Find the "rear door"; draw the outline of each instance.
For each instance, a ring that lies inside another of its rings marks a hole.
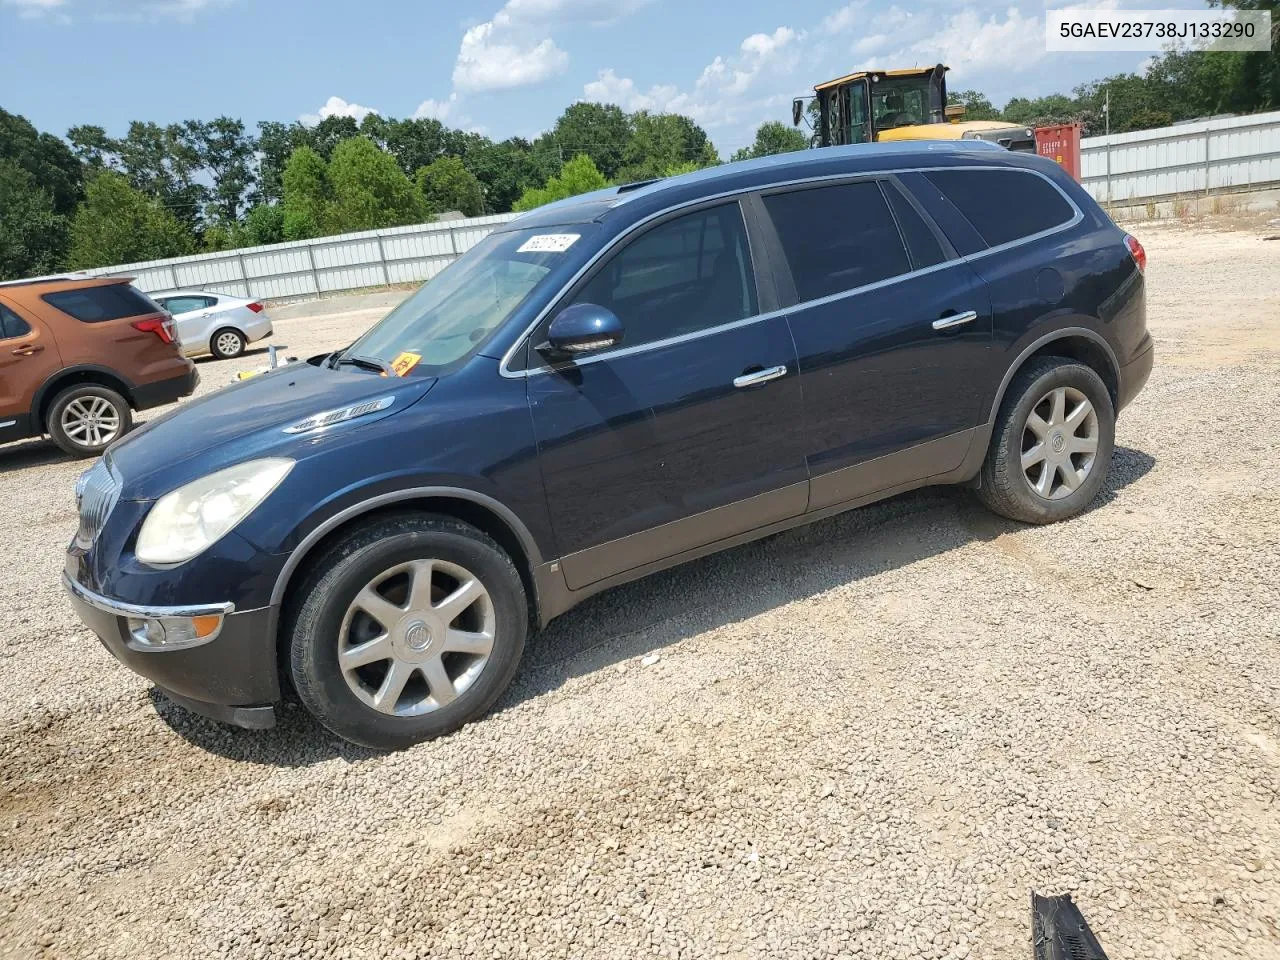
[[[156,301],[173,315],[177,330],[178,338],[185,353],[200,347],[207,348],[212,330],[212,315],[218,312],[216,298],[206,295],[180,294],[162,298]]]
[[[619,347],[566,363],[546,366],[531,349],[528,392],[548,503],[567,584],[574,589],[804,512],[807,500],[807,476],[801,432],[801,398],[794,346],[783,315],[764,315],[742,213],[736,200],[712,205],[660,221],[607,257],[559,306],[588,302],[608,307],[621,319],[625,338]],[[763,305],[772,306],[770,287]]]
[[[810,510],[849,501],[957,468],[967,452],[973,429],[984,419],[983,398],[991,371],[992,318],[987,287],[891,177],[867,177],[763,193],[762,202],[783,254],[782,295],[794,304],[788,315],[798,351],[806,412],[806,455],[811,474]]]
[[[33,396],[37,388],[61,368],[62,364],[56,339],[44,323],[16,303],[0,296],[0,442],[23,437],[39,430],[39,425],[31,422],[29,416]]]

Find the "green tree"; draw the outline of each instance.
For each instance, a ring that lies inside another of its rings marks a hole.
[[[80,125],[71,127],[67,134],[67,139],[70,143],[73,154],[92,172],[107,168],[117,168],[119,163],[115,143],[107,134],[103,127],[94,125]]]
[[[604,188],[609,184],[587,155],[580,155],[564,164],[559,176],[551,177],[543,187],[527,189],[513,206],[513,210],[520,212],[527,211],[554,201]]]
[[[124,139],[112,141],[121,169],[133,187],[160,202],[194,233],[199,227],[201,214],[209,195],[208,188],[196,179],[203,166],[199,143],[186,125],[173,124],[163,127],[151,122],[132,121]]]
[[[40,187],[49,194],[55,213],[70,214],[83,195],[83,172],[81,163],[64,141],[48,133],[41,133],[24,117],[0,109],[0,160],[9,160],[27,172]]]
[[[332,193],[328,175],[328,164],[313,148],[303,145],[294,151],[285,165],[282,176],[283,207],[282,232],[287,240],[308,239],[322,235],[325,229]]]
[[[259,204],[249,209],[244,219],[244,227],[247,245],[254,246],[278,243],[285,240],[284,227],[284,210],[281,204]]]
[[[0,281],[50,273],[59,268],[66,254],[69,228],[67,218],[55,210],[52,196],[41,187],[30,173],[11,159],[0,159]]]
[[[429,215],[423,196],[400,168],[394,158],[365,137],[355,137],[338,144],[329,163],[328,176],[333,198],[327,219],[329,232],[339,233],[426,222]]]
[[[430,118],[387,121],[382,146],[395,157],[404,173],[411,176],[423,167],[429,165],[446,153],[447,130],[438,120]],[[371,114],[366,119],[366,124],[377,115]]]
[[[802,131],[777,121],[769,121],[762,124],[757,128],[753,144],[749,147],[742,148],[733,154],[732,160],[737,161],[802,150],[808,147],[809,139]]]
[[[687,163],[702,167],[719,163],[719,156],[703,129],[687,117],[676,114],[654,114],[643,110],[632,115],[633,132],[624,155],[624,164],[617,177],[619,182],[634,182],[663,176],[666,171]]]
[[[185,125],[188,137],[196,145],[200,161],[213,182],[211,198],[215,216],[229,223],[239,221],[242,206],[254,184],[253,159],[257,144],[254,139],[246,134],[243,123],[238,119],[222,116],[208,122],[188,121]]]
[[[78,209],[72,222],[68,266],[75,268],[97,267],[183,255],[192,252],[194,245],[192,236],[171,212],[155,199],[132,187],[125,175],[109,170],[98,174],[87,184],[85,200]]]
[[[283,175],[285,167],[293,153],[300,147],[311,145],[310,131],[300,123],[284,123],[273,121],[261,121],[258,125],[259,132],[257,149],[259,156],[257,179],[258,188],[256,198],[258,202],[275,202],[281,200],[284,192]]]
[[[484,203],[483,189],[478,179],[466,167],[460,157],[444,156],[418,170],[416,176],[417,185],[429,208],[436,213],[459,211],[468,217],[478,216],[483,210]]]
[[[460,154],[466,167],[474,174],[483,186],[486,200],[486,208],[489,212],[510,211],[514,202],[528,189],[539,186],[558,173],[561,167],[557,155],[545,149],[536,150],[526,139],[514,138],[494,143],[478,137],[481,142],[466,143],[466,151]]]
[[[979,91],[970,89],[956,92],[948,92],[948,105],[963,105],[966,109],[962,120],[1002,120],[1001,114],[987,98]]]
[[[581,154],[590,157],[598,170],[607,179],[615,178],[624,163],[626,150],[632,135],[631,120],[618,105],[585,102],[571,104],[560,116],[549,133],[550,140],[557,149],[560,157],[571,157]]]
[[[334,151],[341,142],[360,136],[359,126],[353,117],[345,116],[331,116],[322,120],[309,131],[309,143],[326,161],[330,160]]]

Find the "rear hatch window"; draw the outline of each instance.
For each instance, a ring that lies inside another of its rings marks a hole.
[[[159,313],[163,310],[147,296],[128,284],[110,284],[43,294],[42,299],[59,310],[84,323],[95,323]]]

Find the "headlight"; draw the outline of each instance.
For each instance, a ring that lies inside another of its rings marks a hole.
[[[294,465],[293,459],[267,458],[247,462],[216,472],[186,485],[160,498],[150,511],[139,534],[135,552],[139,560],[152,564],[173,564],[187,561],[205,550],[231,530],[264,500],[288,474]]]

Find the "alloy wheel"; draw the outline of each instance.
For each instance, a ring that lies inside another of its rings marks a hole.
[[[483,670],[493,649],[496,619],[494,603],[482,582],[463,566],[437,559],[420,559],[394,566],[371,579],[350,603],[339,630],[338,663],[347,686],[366,705],[382,713],[405,717],[421,715],[446,707],[471,686]]]
[[[225,331],[218,336],[215,342],[218,352],[225,356],[232,356],[239,352],[241,348],[241,339],[238,334],[230,331]]]
[[[1024,426],[1021,450],[1021,466],[1027,482],[1036,494],[1048,500],[1062,499],[1074,493],[1087,479],[1094,468],[1099,440],[1099,426],[1097,414],[1091,402],[1083,392],[1073,387],[1061,386],[1051,390],[1033,406]]]
[[[63,431],[73,441],[85,447],[92,448],[107,446],[119,434],[121,423],[120,414],[110,402],[103,397],[87,395],[71,400],[63,410],[60,418]]]

